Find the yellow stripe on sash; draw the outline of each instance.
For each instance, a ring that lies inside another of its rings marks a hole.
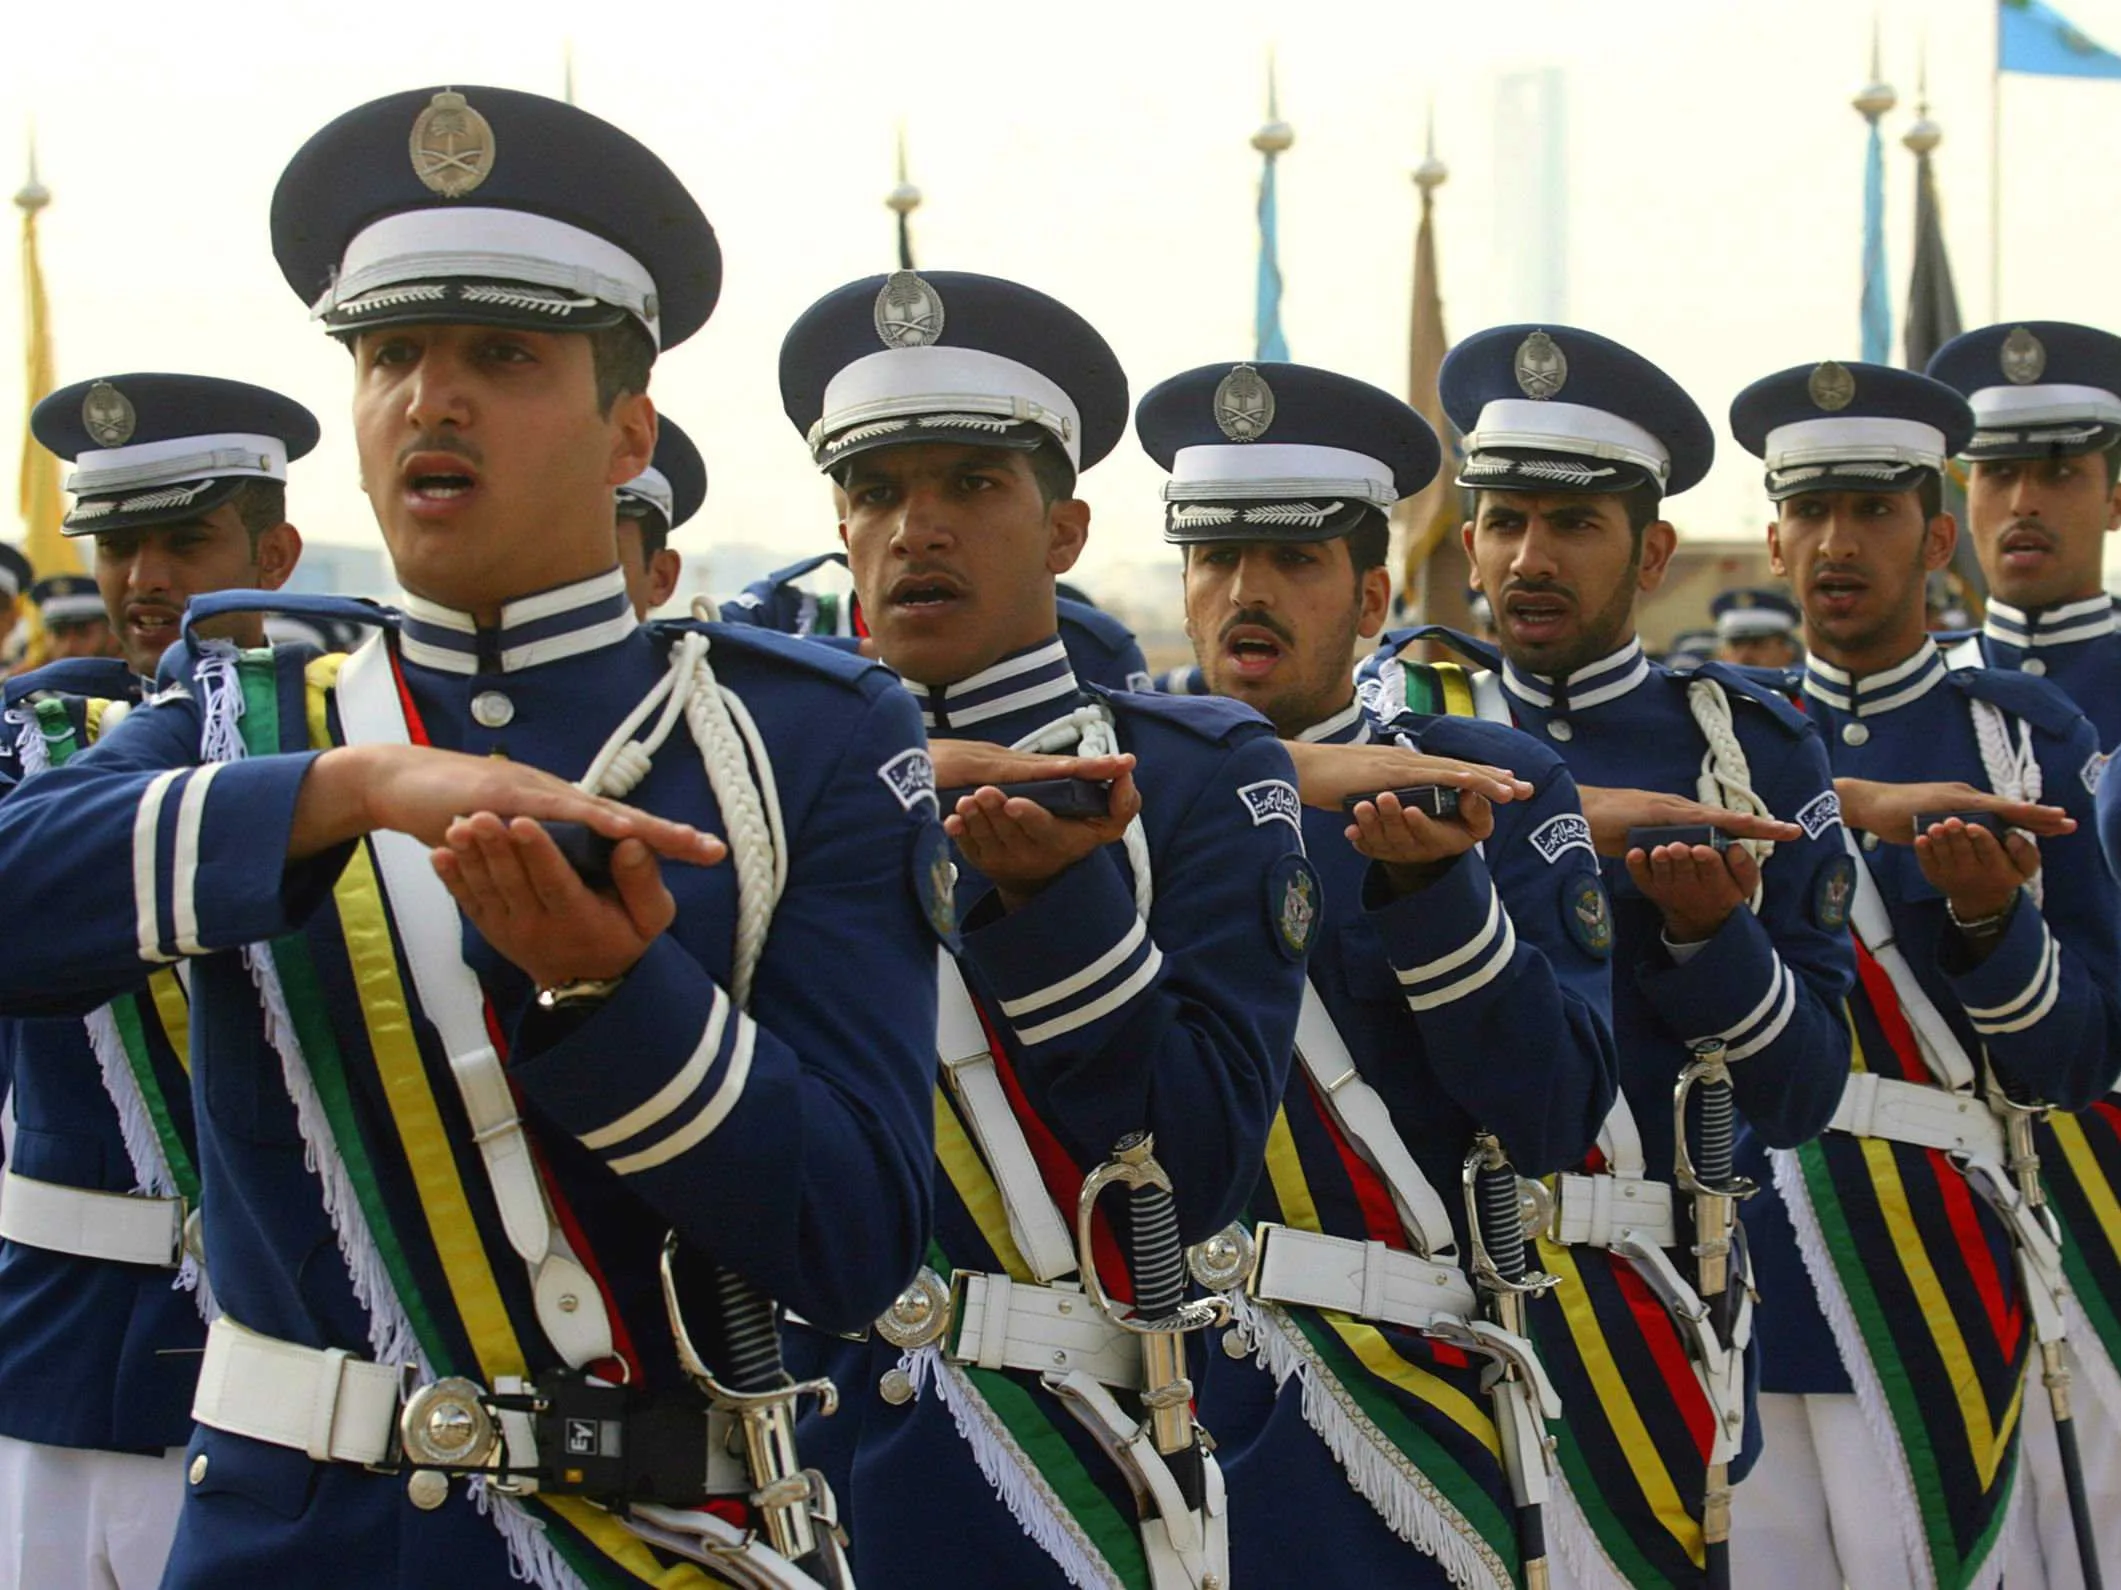
[[[1608,1351],[1570,1246],[1540,1240],[1538,1248],[1542,1266],[1562,1279],[1553,1294],[1560,1306],[1583,1365],[1639,1487],[1661,1524],[1695,1564],[1706,1565],[1701,1526],[1692,1518],[1680,1498],[1616,1366]]]
[[[962,1203],[1005,1272],[1013,1280],[1031,1283],[1038,1279],[1021,1254],[1010,1231],[1005,1205],[995,1181],[966,1133],[940,1084],[932,1095],[937,1159]]]
[[[1446,715],[1460,717],[1478,717],[1467,670],[1461,665],[1445,662],[1434,664],[1436,676],[1443,691]]]
[[[1380,1331],[1339,1311],[1320,1309],[1317,1314],[1371,1373],[1445,1416],[1500,1459],[1500,1446],[1489,1411],[1456,1387],[1405,1359]],[[1294,1228],[1323,1234],[1315,1203],[1283,1107],[1276,1112],[1267,1144],[1266,1163],[1284,1223]]]
[[[2047,1121],[2109,1246],[2121,1254],[2121,1202],[2117,1202],[2111,1185],[2097,1160],[2079,1121],[2073,1115],[2057,1112],[2050,1115]]]
[[[166,968],[154,972],[149,979],[149,989],[156,1014],[167,1040],[184,1072],[189,1075],[191,1069],[189,1039],[189,1001],[181,983],[173,970]]]
[[[358,845],[333,892],[378,1073],[455,1306],[479,1363],[480,1379],[489,1386],[501,1375],[523,1375],[527,1366],[478,1231],[417,1046],[369,848]],[[616,1516],[578,1497],[538,1497],[606,1557],[640,1581],[663,1590],[691,1590],[720,1583],[688,1563],[665,1567]],[[313,748],[331,748],[326,701],[345,658],[333,655],[310,663],[306,676],[309,737]]]
[[[1992,1426],[1979,1381],[1958,1322],[1949,1305],[1921,1234],[1914,1221],[1890,1142],[1862,1137],[1860,1143],[1882,1214],[1908,1280],[1943,1361],[1944,1371],[1966,1424],[1970,1448],[1984,1491],[1991,1486],[2022,1400],[2022,1377],[2005,1412],[2001,1430]]]

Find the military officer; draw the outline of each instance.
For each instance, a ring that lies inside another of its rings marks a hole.
[[[1797,605],[1786,593],[1770,588],[1739,588],[1719,594],[1710,604],[1718,659],[1734,665],[1773,668],[1790,668],[1800,659],[1796,634],[1801,616]]]
[[[846,1467],[859,1570],[881,1584],[911,1583],[935,1571],[939,1520],[966,1582],[1029,1587],[1115,1580],[1163,1587],[1231,1581],[1221,1475],[1189,1435],[1169,1339],[1147,1353],[1071,1281],[1125,1288],[1156,1318],[1178,1308],[1177,1246],[1207,1239],[1235,1217],[1255,1176],[1287,1073],[1303,966],[1318,920],[1318,878],[1302,855],[1291,764],[1269,726],[1247,707],[1086,685],[1057,634],[1054,581],[1077,561],[1090,526],[1076,477],[1110,452],[1127,423],[1127,382],[1105,339],[1066,305],[1021,284],[963,272],[898,273],[843,285],[806,310],[783,342],[783,406],[846,502],[841,533],[859,602],[880,658],[899,672],[929,725],[958,861],[962,943],[942,969],[946,1089],[937,1096],[936,1238],[925,1270],[866,1344],[839,1353],[835,1376],[856,1407]],[[1070,1231],[1086,1179],[1145,1129],[1173,1191],[1100,1210],[1088,1274]],[[1051,777],[1063,785],[1012,796],[1002,786]]]
[[[159,696],[93,749],[0,801],[0,849],[13,907],[0,950],[0,1003],[15,1012],[95,1004],[157,965],[189,960],[206,1244],[221,1314],[208,1333],[169,1585],[607,1584],[808,1583],[835,1558],[827,1500],[787,1462],[769,1296],[836,1330],[884,1308],[925,1249],[933,988],[944,842],[928,802],[919,712],[884,669],[753,631],[637,624],[617,561],[613,494],[651,464],[658,423],[645,388],[654,359],[704,322],[720,284],[715,235],[678,178],[630,135],[569,105],[505,89],[460,85],[388,95],[333,120],[298,151],[275,193],[272,234],[283,275],[352,356],[354,436],[406,610],[243,592],[197,598]],[[203,620],[274,603],[378,626],[351,659],[238,652],[203,639]],[[753,1459],[728,1470],[735,1392],[752,1394]],[[858,1002],[818,997],[818,966],[865,992]]]
[[[1240,1362],[1209,1354],[1200,1406],[1231,1487],[1234,1557],[1248,1582],[1321,1585],[1506,1585],[1522,1581],[1522,1554],[1503,1451],[1538,1470],[1538,1384],[1528,1375],[1505,1381],[1535,1433],[1527,1451],[1512,1451],[1482,1393],[1490,1371],[1522,1362],[1467,1354],[1471,1320],[1479,1318],[1459,1183],[1477,1134],[1492,1135],[1523,1175],[1554,1173],[1589,1149],[1614,1094],[1606,903],[1596,857],[1580,846],[1546,857],[1534,836],[1581,819],[1571,776],[1553,749],[1514,729],[1428,710],[1381,717],[1353,690],[1353,649],[1381,629],[1389,601],[1389,509],[1433,477],[1440,452],[1430,427],[1399,398],[1339,374],[1289,363],[1209,365],[1166,380],[1140,402],[1135,427],[1147,452],[1168,472],[1165,536],[1184,552],[1187,629],[1212,692],[1255,705],[1305,754],[1403,746],[1408,770],[1370,773],[1353,812],[1309,804],[1300,819],[1325,895],[1294,1067],[1251,1207],[1262,1222]],[[1506,804],[1463,787],[1456,817],[1427,817],[1388,792],[1393,785],[1441,784],[1456,762],[1422,768],[1429,757],[1513,770]]]
[[[763,577],[721,607],[724,622],[750,623],[825,640],[859,651],[870,633],[842,551],[807,558]],[[1057,595],[1058,631],[1073,670],[1081,681],[1114,690],[1156,689],[1133,634],[1119,619],[1087,602]]]
[[[96,581],[88,575],[54,574],[36,580],[29,590],[31,604],[36,607],[46,638],[44,661],[121,656],[121,647],[108,619]]]
[[[1981,632],[1947,651],[1947,665],[1976,664],[2046,676],[2091,719],[2103,754],[2121,744],[2121,625],[2101,579],[2106,538],[2121,525],[2121,337],[2079,324],[2036,322],[1990,326],[1956,337],[1935,354],[1927,372],[1963,394],[1974,411],[1975,429],[1966,446],[1968,531],[1990,592]],[[2040,1127],[2043,1170],[2065,1230],[2077,1294],[2101,1299],[2077,1324],[2072,1344],[2101,1417],[2086,1419],[2079,1435],[2093,1509],[2108,1525],[2101,1549],[2113,1571],[2121,1573],[2121,1376],[2113,1368],[2121,1351],[2121,1226],[2099,1216],[2114,1205],[2112,1166],[2121,1165],[2121,1101],[2109,1099]],[[2027,1456],[2041,1518],[2040,1541],[2066,1546],[2070,1533],[2045,1405],[2036,1397],[2028,1403]],[[2078,1583],[2073,1552],[2045,1565],[2050,1590]]]
[[[673,421],[659,413],[655,456],[649,468],[616,491],[618,553],[635,616],[643,618],[669,601],[676,589],[682,565],[681,555],[667,544],[671,534],[696,514],[707,496],[707,469],[695,444]]]
[[[23,603],[35,577],[27,556],[11,545],[0,542],[0,679],[4,677],[20,657],[23,636],[20,627]]]
[[[89,1015],[7,1022],[17,1146],[0,1189],[0,1579],[22,1585],[150,1587],[159,1583],[184,1490],[183,1463],[207,1297],[199,1255],[184,1248],[185,1225],[199,1198],[184,984],[164,969]],[[38,441],[75,466],[64,533],[91,542],[104,611],[125,658],[73,660],[12,677],[6,687],[12,741],[0,754],[0,784],[69,760],[138,704],[191,596],[226,587],[278,588],[296,565],[301,539],[285,513],[287,467],[316,444],[317,421],[295,401],[239,382],[172,374],[126,374],[78,384],[45,397],[30,417]],[[223,621],[230,639],[258,645],[262,628],[254,613]]]
[[[1760,1413],[1771,1458],[1738,1497],[1733,1557],[1744,1584],[1845,1580],[1854,1587],[1968,1584],[1998,1571],[2020,1448],[2018,1401],[2045,1395],[2027,1365],[2058,1333],[2053,1240],[2027,1204],[2018,1103],[2082,1107],[2114,1080],[2117,1037],[2115,893],[2088,832],[2098,748],[2092,726],[2051,684],[2018,672],[1948,667],[1925,629],[1925,573],[1948,564],[1957,527],[1941,509],[1941,471],[1976,426],[1963,397],[1913,372],[1829,361],[1762,378],[1732,402],[1731,430],[1766,466],[1770,554],[1803,604],[1807,665],[1792,681],[1827,745],[1857,844],[1852,914],[1861,976],[1848,1005],[1859,1070],[1820,1140],[1752,1163],[1773,1186],[1752,1207],[1766,1357]],[[1883,786],[1915,778],[2061,808],[2063,831],[2041,840],[1950,814],[1978,803],[1929,784],[1910,811]]]
[[[1688,1249],[1722,1239],[1676,1177],[1673,1087],[1704,1045],[1724,1058],[1736,1111],[1768,1142],[1795,1145],[1821,1130],[1843,1086],[1849,1048],[1837,1006],[1852,976],[1842,910],[1849,870],[1822,747],[1783,698],[1719,662],[1676,673],[1646,659],[1636,634],[1636,604],[1661,582],[1676,540],[1660,504],[1703,478],[1713,455],[1713,433],[1693,400],[1650,360],[1607,339],[1574,328],[1514,325],[1461,341],[1442,367],[1442,400],[1468,438],[1459,480],[1478,494],[1464,537],[1475,579],[1497,608],[1499,649],[1463,648],[1492,671],[1476,682],[1475,701],[1556,747],[1581,785],[1588,822],[1539,835],[1556,855],[1565,842],[1599,849],[1615,899],[1613,1008],[1622,1093],[1581,1176],[1563,1176],[1543,1265],[1564,1283],[1532,1309],[1536,1339],[1568,1412],[1558,1431],[1565,1492],[1559,1555],[1592,1583],[1609,1567],[1633,1584],[1699,1585],[1721,1532],[1717,1478],[1737,1478],[1755,1445],[1743,1412],[1751,1388],[1742,1263],[1718,1284]],[[1706,825],[1724,821],[1703,806],[1742,813],[1769,844],[1719,846]],[[1655,796],[1705,804],[1659,816]]]

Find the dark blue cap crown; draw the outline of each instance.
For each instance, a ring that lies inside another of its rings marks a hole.
[[[1766,492],[1774,502],[1811,492],[1914,490],[1965,444],[1974,422],[1964,399],[1946,385],[1915,372],[1860,362],[1825,361],[1792,367],[1751,383],[1732,401],[1730,429],[1742,447],[1766,463]]]
[[[1446,412],[1467,441],[1458,481],[1470,488],[1533,493],[1573,491],[1606,494],[1652,486],[1661,497],[1686,491],[1705,475],[1714,459],[1714,431],[1696,403],[1669,375],[1642,355],[1596,333],[1559,325],[1518,324],[1481,331],[1454,346],[1439,371],[1439,391]]]
[[[1969,331],[1943,345],[1930,360],[1926,373],[1967,397],[1976,427],[1960,451],[1971,460],[2068,456],[2108,449],[2121,439],[2121,337],[2093,327],[2064,322],[2034,321],[1997,324]]]

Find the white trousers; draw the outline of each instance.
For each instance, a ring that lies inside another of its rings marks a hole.
[[[1849,1590],[1915,1590],[1901,1535],[1880,1480],[1888,1458],[1878,1450],[1853,1394],[1803,1396],[1761,1393],[1757,1402],[1763,1452],[1751,1473],[1734,1491],[1731,1557],[1734,1590],[1776,1590],[1845,1584]]]
[[[160,1458],[31,1444],[0,1435],[0,1590],[152,1590],[160,1583],[184,1494],[184,1450],[176,1447]]]
[[[2084,1590],[2047,1391],[2041,1381],[2037,1351],[2025,1390],[2020,1483],[2029,1483],[2033,1528],[2020,1530],[2012,1540],[2006,1582],[2014,1590]],[[2072,1410],[2102,1575],[2108,1584],[2121,1584],[2121,1432],[2080,1371],[2072,1374]]]

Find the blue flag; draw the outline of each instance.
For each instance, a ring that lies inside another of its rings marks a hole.
[[[1258,202],[1259,246],[1257,296],[1255,318],[1255,358],[1264,361],[1288,361],[1289,353],[1281,322],[1282,279],[1278,261],[1275,173],[1276,157],[1272,152],[1264,154]]]
[[[1999,0],[1998,71],[2039,75],[2121,79],[2121,57],[2099,45],[2050,7],[2037,0]]]
[[[1884,231],[1884,164],[1878,122],[1873,118],[1869,127],[1865,181],[1863,272],[1861,304],[1861,357],[1866,363],[1890,364],[1891,302],[1887,273]]]

